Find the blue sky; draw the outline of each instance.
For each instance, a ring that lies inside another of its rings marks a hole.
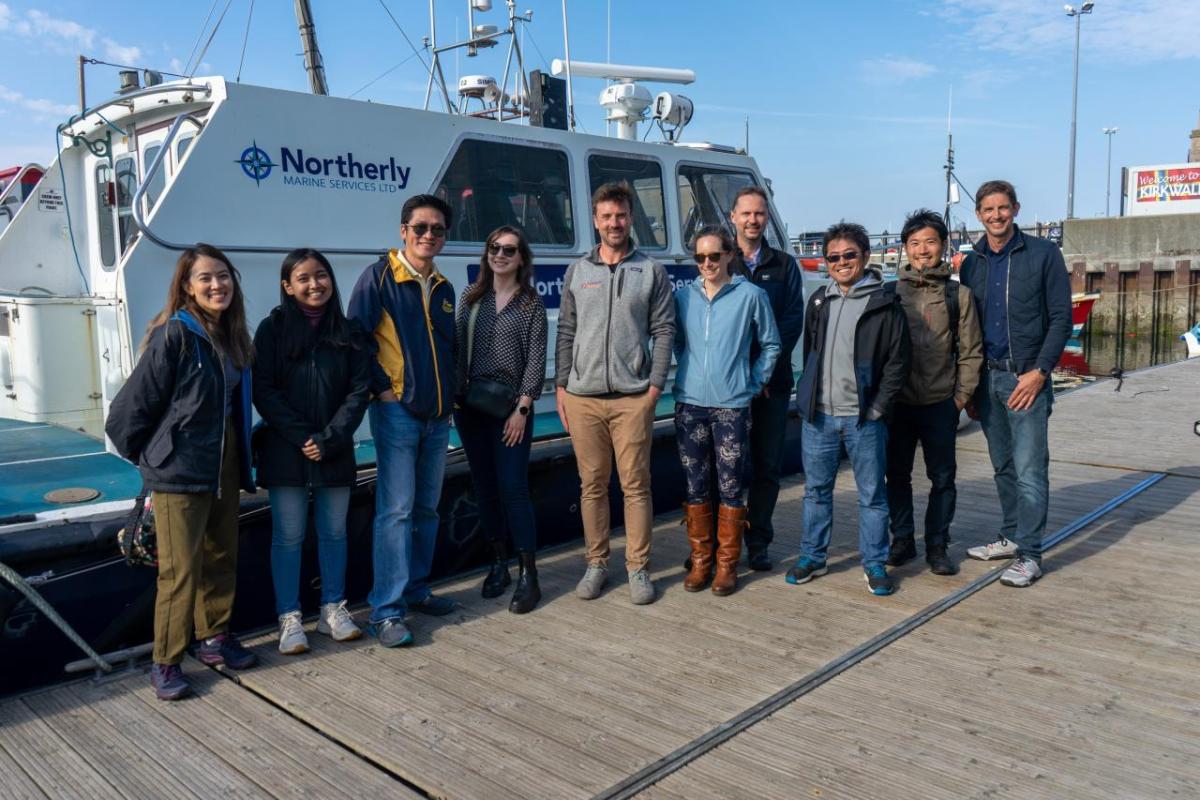
[[[923,204],[939,210],[943,202],[947,99],[953,86],[956,154],[959,177],[971,190],[986,178],[1005,177],[1018,185],[1023,222],[1060,217],[1065,213],[1074,23],[1054,0],[846,0],[842,2],[569,0],[572,57],[579,60],[605,61],[610,6],[613,62],[694,68],[698,82],[674,89],[694,99],[697,113],[684,138],[742,145],[745,116],[750,115],[750,150],[775,186],[776,201],[793,235],[843,218],[861,221],[874,231],[898,229],[905,212]],[[1097,0],[1094,13],[1083,18],[1075,215],[1102,215],[1105,201],[1105,125],[1121,128],[1113,142],[1114,214],[1120,165],[1181,162],[1200,109],[1200,3],[1195,0]],[[0,165],[52,158],[54,123],[74,111],[77,100],[75,54],[181,72],[191,59],[211,2],[0,0]],[[426,75],[415,57],[369,86],[363,86],[413,54],[377,0],[313,0],[314,15],[332,94],[415,106],[422,102]],[[307,91],[291,2],[256,2],[240,79],[250,83]],[[251,0],[229,0],[228,11],[198,70],[231,78],[237,74]],[[531,67],[564,54],[559,1],[525,0],[517,8],[535,12],[525,43]],[[588,132],[603,132],[599,80],[575,80],[577,115]],[[428,33],[427,3],[422,0],[383,0],[415,43]],[[466,0],[438,0],[440,44],[465,30]],[[449,81],[457,73],[501,73],[499,55],[445,63]],[[89,98],[101,98],[116,84],[115,71],[96,67],[89,71]],[[503,0],[476,22],[503,23]],[[955,215],[973,219],[965,198]],[[216,0],[214,18],[228,1]]]

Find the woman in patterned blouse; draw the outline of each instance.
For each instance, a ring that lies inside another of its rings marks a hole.
[[[533,285],[532,251],[521,229],[504,225],[488,235],[477,280],[465,288],[458,307],[456,344],[458,375],[455,423],[467,456],[475,486],[481,523],[494,551],[494,562],[482,585],[483,598],[499,597],[511,582],[508,566],[510,537],[518,552],[519,575],[509,608],[514,613],[528,613],[541,598],[535,561],[536,531],[527,475],[532,435],[532,406],[541,393],[545,374],[547,335],[546,310]],[[503,393],[506,388],[515,400],[505,416],[470,402],[472,381]]]

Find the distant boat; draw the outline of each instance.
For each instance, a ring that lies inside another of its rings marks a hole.
[[[1072,338],[1078,338],[1084,329],[1096,300],[1100,297],[1100,293],[1074,293],[1072,297]]]

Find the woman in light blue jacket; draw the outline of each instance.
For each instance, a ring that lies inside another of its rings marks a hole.
[[[687,591],[701,591],[711,580],[713,594],[728,595],[737,589],[736,567],[739,560],[747,510],[742,499],[745,467],[748,455],[751,399],[763,391],[780,351],[780,339],[766,292],[741,276],[730,277],[729,267],[736,244],[728,232],[716,226],[699,231],[692,246],[700,277],[675,291],[676,323],[675,353],[678,364],[674,388],[676,437],[687,486],[686,519],[692,565],[683,585]],[[712,506],[714,462],[716,469],[716,493],[720,499],[717,516],[716,572],[713,576]],[[759,355],[751,362],[751,344],[757,340]]]

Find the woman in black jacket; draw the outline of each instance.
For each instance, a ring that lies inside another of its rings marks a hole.
[[[239,487],[253,493],[249,453],[252,343],[246,326],[243,299],[236,270],[221,250],[201,243],[184,251],[177,262],[165,307],[149,325],[141,356],[128,380],[115,397],[106,422],[106,433],[121,456],[138,464],[146,489],[152,490],[159,566],[155,611],[152,683],[160,700],[177,700],[191,691],[179,665],[194,632],[201,642],[196,656],[206,664],[242,669],[253,665],[257,658],[228,633],[235,589],[238,536]]]
[[[346,518],[356,471],[353,435],[362,420],[369,400],[369,356],[360,327],[344,315],[333,271],[327,259],[315,249],[297,249],[287,255],[282,263],[280,304],[260,323],[255,334],[256,360],[253,374],[254,404],[266,424],[255,434],[259,484],[269,489],[273,526],[271,565],[280,631],[279,651],[287,655],[308,651],[299,602],[301,547],[307,527],[309,496],[313,496],[321,581],[321,605],[317,631],[343,642],[361,636],[346,607],[344,592],[347,555]]]

